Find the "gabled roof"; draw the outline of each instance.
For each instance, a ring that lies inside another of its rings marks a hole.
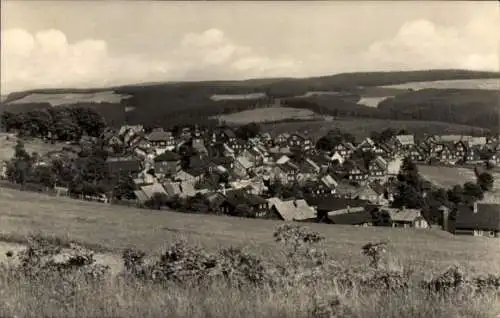
[[[236,136],[233,130],[232,130],[228,128],[227,128],[223,130],[223,133],[229,138],[236,138]]]
[[[253,194],[248,193],[245,191],[241,189],[236,189],[227,192],[226,197],[227,200],[231,205],[236,206],[240,204],[246,204],[250,206],[254,206],[267,203],[267,201],[261,197]]]
[[[159,131],[154,131],[147,135],[147,139],[154,142],[157,141],[165,141],[169,140],[172,136],[172,134],[171,132],[161,131],[157,130]]]
[[[236,161],[245,169],[249,169],[253,167],[253,163],[249,161],[246,157],[240,156],[236,158]]]
[[[359,225],[367,223],[372,223],[373,219],[372,214],[364,209],[354,209],[350,212],[328,215],[328,219],[335,224],[355,225]]]
[[[278,198],[274,197],[267,200],[269,202],[270,206],[274,206],[276,210],[283,220],[288,221],[300,221],[317,218],[316,212],[313,208],[309,206],[305,200],[289,200],[283,201]]]
[[[148,198],[150,198],[156,193],[160,193],[167,194],[167,193],[162,185],[158,183],[155,183],[151,185],[146,185],[141,187],[141,190],[145,193]]]
[[[326,198],[325,198],[309,202],[317,206],[318,211],[327,211],[327,212],[345,209],[348,207],[351,208],[365,207],[369,202],[364,200],[350,199]]]
[[[386,208],[381,209],[384,210],[388,212],[390,216],[392,221],[401,222],[411,222],[415,221],[418,217],[421,217],[421,211],[417,209],[402,209]]]
[[[142,190],[137,190],[133,192],[135,196],[139,202],[145,202],[149,200],[151,198]]]
[[[379,167],[379,168],[383,170],[387,169],[388,165],[387,161],[381,157],[379,156],[377,156],[372,162]]]
[[[167,150],[158,156],[157,155],[154,159],[155,162],[170,161],[177,161],[181,160],[181,156],[178,154],[174,152],[170,151]]]
[[[330,175],[328,174],[322,177],[321,176],[321,181],[327,186],[331,188],[337,187],[338,186],[338,182]]]
[[[398,135],[394,137],[396,138],[396,140],[402,145],[412,145],[415,143],[413,135]]]
[[[459,207],[457,212],[456,219],[455,228],[460,229],[475,229],[479,230],[500,231],[500,204],[481,203],[477,203],[477,211],[478,212],[474,213],[474,208],[463,206]]]

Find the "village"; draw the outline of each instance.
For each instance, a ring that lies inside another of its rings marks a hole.
[[[404,196],[396,183],[405,165],[454,166],[469,167],[477,172],[493,168],[500,164],[500,139],[492,137],[477,137],[457,135],[428,136],[418,141],[414,135],[394,133],[376,141],[368,137],[357,143],[347,142],[340,131],[333,131],[316,142],[301,133],[288,133],[275,136],[261,132],[256,124],[249,124],[236,130],[222,125],[213,129],[194,127],[176,128],[175,132],[159,128],[146,132],[142,125],[125,125],[118,129],[106,128],[99,138],[83,136],[77,144],[80,148],[97,143],[107,152],[105,161],[109,174],[124,176],[133,182],[120,196],[109,190],[86,192],[84,188],[76,198],[159,209],[177,210],[192,213],[203,213],[304,222],[319,222],[357,226],[386,226],[424,229],[437,227],[453,233],[479,236],[500,237],[500,205],[496,202],[483,202],[479,200],[460,202],[452,210],[444,204],[431,207],[434,211],[423,213],[422,209],[395,203],[395,195]],[[35,165],[44,166],[56,159],[70,162],[80,155],[74,147],[64,147],[63,151],[54,151],[38,158]],[[53,194],[73,196],[67,187],[54,181]],[[423,198],[434,189],[432,183],[423,181],[424,187],[419,188]],[[2,177],[7,178],[7,165],[3,164]]]

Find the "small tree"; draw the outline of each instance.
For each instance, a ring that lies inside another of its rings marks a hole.
[[[482,172],[477,178],[477,182],[483,191],[491,191],[493,187],[494,183],[494,179],[492,175],[491,174],[487,172]]]

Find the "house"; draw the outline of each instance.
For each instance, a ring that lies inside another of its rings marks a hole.
[[[346,170],[346,178],[351,181],[360,182],[366,181],[368,177],[368,171],[367,171],[359,165],[355,164],[350,168]]]
[[[402,208],[404,209],[385,208],[380,209],[388,213],[390,217],[390,223],[392,227],[413,228],[421,229],[425,229],[429,227],[429,224],[421,214],[421,211],[417,209],[410,209]]]
[[[249,174],[251,170],[254,166],[254,164],[247,159],[247,158],[243,156],[238,156],[234,162],[234,172],[240,176],[243,177],[247,176]]]
[[[310,150],[312,148],[312,144],[311,140],[307,138],[303,135],[298,133],[293,133],[288,137],[287,142],[288,147],[293,151],[305,152]]]
[[[347,157],[348,157],[347,154],[343,155],[342,155],[340,151],[336,150],[337,151],[334,151],[332,155],[328,156],[328,158],[332,163],[336,162],[340,165],[341,165],[345,162]]]
[[[394,137],[394,142],[395,146],[398,151],[403,150],[408,150],[412,148],[415,144],[414,135],[398,135]]]
[[[282,200],[278,198],[274,197],[268,200],[271,213],[275,214],[280,220],[289,221],[300,221],[302,222],[307,221],[311,222],[317,220],[317,214],[314,208],[308,205],[305,200],[298,200],[294,199],[290,200]]]
[[[298,180],[299,169],[296,165],[289,161],[286,162],[286,163],[278,165],[275,167],[273,172],[274,174],[274,179],[280,180],[282,184],[288,184],[293,183]]]
[[[146,136],[147,139],[153,147],[162,147],[167,148],[171,150],[175,149],[176,143],[175,144],[175,139],[172,133],[167,131],[165,131],[161,128],[155,128],[151,133]]]
[[[387,168],[387,172],[388,176],[394,176],[398,175],[401,169],[403,162],[403,158],[398,156],[399,157],[395,157],[388,161]]]
[[[353,209],[342,211],[344,213],[333,213],[328,215],[327,219],[327,223],[349,225],[367,227],[373,225],[373,217],[370,211],[368,211],[364,207]]]
[[[140,172],[143,168],[142,161],[138,158],[134,156],[129,156],[125,157],[108,157],[106,161],[110,174],[123,173],[136,174]]]
[[[365,184],[367,185],[362,186],[355,195],[354,195],[356,199],[360,200],[369,201],[370,203],[379,204],[383,201],[384,197],[384,194],[377,191],[375,191],[371,185]]]
[[[467,163],[478,163],[482,161],[481,158],[481,150],[477,147],[468,147],[464,155],[464,162]]]
[[[308,199],[308,203],[312,206],[315,206],[319,216],[324,218],[328,215],[340,214],[343,213],[362,210],[368,205],[370,204],[368,201],[355,199],[342,199],[338,198],[328,197],[329,198]]]
[[[409,156],[413,162],[422,162],[426,160],[427,159],[426,150],[422,147],[420,145],[416,145],[409,150]]]
[[[171,197],[177,196],[182,197],[192,197],[196,195],[196,191],[192,183],[190,182],[186,182],[178,181],[176,182],[164,182],[163,186],[168,196]]]
[[[141,186],[139,190],[134,191],[134,193],[136,197],[139,202],[143,203],[149,200],[153,197],[153,195],[157,193],[160,194],[167,195],[166,191],[162,185],[158,183],[153,183],[155,184]]]
[[[343,160],[344,162],[345,160],[345,159],[350,157],[351,155],[355,150],[354,146],[350,143],[340,143],[336,145],[332,151],[333,153],[337,152],[342,156]],[[336,159],[337,158],[332,158],[332,160]]]
[[[183,170],[180,170],[173,178],[173,180],[180,181],[185,181],[190,182],[194,184],[197,180],[198,179],[194,176]]]
[[[500,238],[500,204],[486,203],[475,203],[472,207],[468,206],[459,206],[456,212],[454,223],[451,227],[451,232],[457,235],[463,235],[482,236]]]
[[[287,145],[288,143],[289,137],[290,139],[290,134],[286,133],[282,133],[277,136],[274,141],[275,144],[281,147]]]
[[[466,156],[467,151],[469,147],[467,143],[463,141],[459,141],[455,143],[452,148],[452,151],[454,151],[455,158],[459,160],[461,159],[463,160]]]
[[[200,138],[196,138],[194,136],[191,140],[191,147],[192,149],[195,153],[207,155],[208,153],[208,151],[206,147],[205,146],[204,140]]]
[[[453,150],[452,145],[447,144],[443,144],[443,146],[441,150],[437,152],[437,154],[436,158],[442,162],[445,163],[451,163],[456,161],[457,159],[455,152]]]
[[[356,148],[365,152],[368,151],[373,151],[376,146],[376,144],[370,137],[366,137],[362,142],[358,144]]]
[[[225,201],[221,205],[221,209],[224,214],[235,216],[240,216],[258,218],[266,218],[270,216],[269,209],[269,204],[266,200],[259,196],[252,194],[250,194],[245,191],[241,189],[233,190],[227,192],[225,196]]]
[[[176,175],[181,169],[181,156],[174,152],[167,150],[162,154],[154,158],[154,168],[156,173],[164,175]]]
[[[368,168],[368,172],[370,177],[379,178],[384,177],[387,173],[388,164],[387,161],[380,156],[378,156],[370,162]]]
[[[234,132],[234,131],[229,128],[225,128],[221,129],[217,129],[217,131],[213,133],[212,138],[212,142],[217,143],[217,142],[228,143],[228,144],[232,143],[236,140],[236,136]]]

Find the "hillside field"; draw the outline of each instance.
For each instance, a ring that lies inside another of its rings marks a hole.
[[[31,154],[31,153],[36,152],[40,155],[43,155],[49,152],[61,150],[65,144],[61,143],[52,144],[48,143],[44,143],[43,141],[36,139],[32,140],[25,140],[24,143],[26,151]],[[5,135],[0,134],[0,162],[10,160],[14,155],[14,146],[15,148],[17,138],[7,139]]]
[[[4,188],[0,188],[0,240],[16,243],[23,242],[23,238],[30,233],[39,233],[82,243],[109,252],[118,252],[127,247],[134,247],[149,252],[157,252],[180,237],[190,242],[212,249],[224,246],[248,246],[250,250],[262,256],[276,259],[280,254],[276,243],[272,241],[272,234],[275,227],[283,222],[277,221],[244,219],[219,216],[185,214],[167,211],[145,210],[78,201],[66,198],[59,198]],[[303,224],[324,235],[326,239],[322,246],[341,263],[350,264],[357,264],[366,262],[360,251],[361,246],[368,242],[388,240],[390,244],[390,255],[400,262],[439,271],[452,264],[460,264],[475,272],[500,271],[500,247],[497,240],[471,237],[457,237],[438,229],[422,230],[379,228],[361,228],[320,224]]]
[[[236,113],[217,116],[218,119],[222,120],[231,125],[240,125],[252,122],[259,123],[283,121],[284,120],[308,120],[321,119],[321,116],[308,109],[303,109],[284,107],[269,107],[265,108],[257,108],[252,110],[248,110]]]
[[[130,95],[126,95],[118,94],[111,90],[106,91],[83,93],[66,93],[62,94],[58,93],[34,93],[6,103],[9,105],[14,104],[46,103],[54,107],[79,103],[120,103],[124,99],[131,97]]]
[[[262,124],[263,130],[269,132],[273,135],[295,131],[305,133],[312,138],[316,139],[327,134],[329,130],[337,128],[343,131],[353,134],[357,140],[361,140],[369,136],[371,132],[375,131],[379,132],[387,128],[392,128],[398,130],[404,129],[411,133],[421,136],[425,133],[430,135],[437,134],[480,134],[486,130],[477,127],[439,122],[425,121],[391,120],[360,118],[336,118],[331,121],[314,121],[294,122],[274,123]]]
[[[484,79],[468,79],[446,80],[431,81],[419,82],[412,82],[401,84],[382,86],[382,88],[397,89],[403,89],[405,90],[410,89],[414,90],[434,88],[437,89],[470,89],[493,90],[497,91],[500,90],[500,79],[496,78],[488,78]]]
[[[462,185],[466,182],[475,182],[476,178],[473,169],[457,167],[429,166],[431,165],[418,165],[419,171],[423,178],[441,187],[450,188],[456,185]]]

